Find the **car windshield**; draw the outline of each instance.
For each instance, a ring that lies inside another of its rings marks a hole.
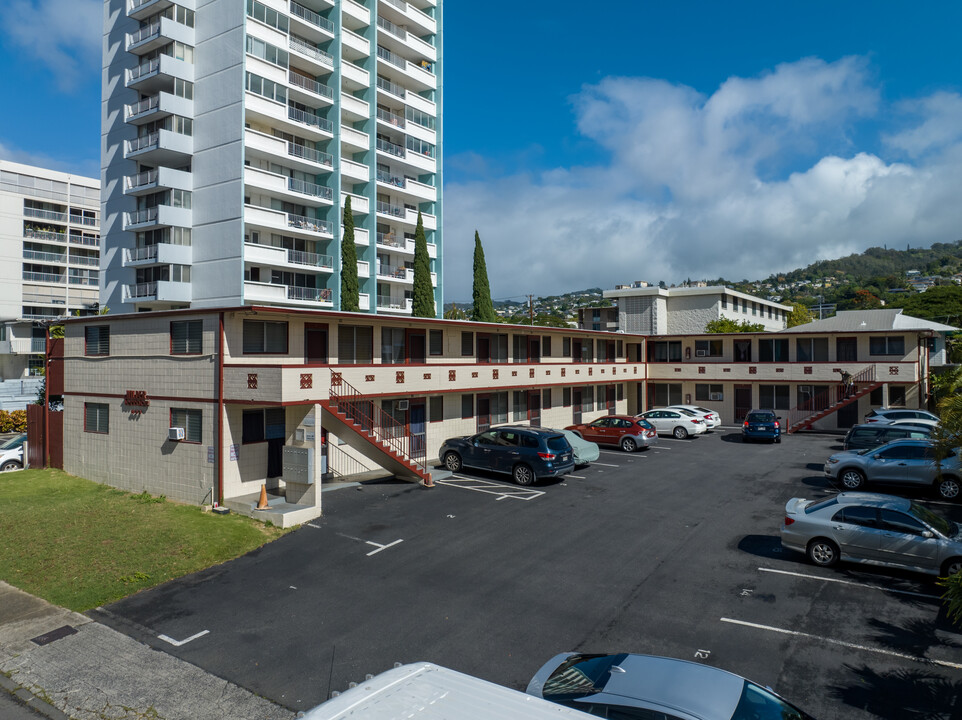
[[[556,701],[570,700],[585,697],[603,691],[610,675],[611,668],[627,659],[627,654],[617,654],[615,655],[577,655],[573,656],[560,665],[544,683],[542,694],[545,699]]]
[[[26,435],[18,435],[8,440],[1,445],[0,446],[0,450],[8,450],[17,448],[21,446],[26,439]]]
[[[917,518],[921,520],[936,530],[945,537],[954,537],[960,533],[958,527],[924,507],[913,502],[910,508],[911,513]]]
[[[785,702],[775,695],[759,686],[746,681],[739,701],[730,720],[814,720],[811,716]]]

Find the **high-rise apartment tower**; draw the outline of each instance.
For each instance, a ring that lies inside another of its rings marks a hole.
[[[104,267],[101,302],[119,311],[250,304],[339,309],[343,204],[351,198],[362,311],[410,315],[414,269],[414,236],[419,210],[423,216],[438,311],[441,303],[442,0],[105,0],[102,139]]]

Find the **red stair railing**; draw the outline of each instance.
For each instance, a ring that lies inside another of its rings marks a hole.
[[[864,392],[867,386],[876,384],[876,370],[875,365],[870,365],[853,376],[850,390],[842,384],[833,384],[826,390],[814,395],[804,402],[789,410],[787,416],[786,431],[791,432],[798,428],[806,420],[835,407],[841,406],[849,398],[853,398]]]
[[[336,410],[376,439],[391,448],[394,452],[416,464],[424,473],[428,472],[426,460],[426,443],[424,434],[410,434],[406,425],[398,421],[344,380],[340,373],[333,372],[331,376],[330,403]]]

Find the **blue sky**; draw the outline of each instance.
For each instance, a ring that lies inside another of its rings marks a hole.
[[[639,280],[678,282],[688,278],[752,278],[878,245],[915,246],[962,239],[962,65],[957,50],[962,4],[955,2],[652,2],[617,0],[594,4],[536,0],[503,4],[493,13],[490,3],[447,0],[445,10],[445,300],[469,300],[474,229],[481,233],[494,297],[552,293]],[[0,4],[0,68],[3,78],[4,110],[0,115],[0,157],[93,175],[99,171],[101,1],[97,0],[3,0]]]

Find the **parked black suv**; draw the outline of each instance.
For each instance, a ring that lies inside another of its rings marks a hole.
[[[556,431],[520,426],[500,426],[475,435],[448,439],[440,446],[439,457],[447,469],[455,473],[465,466],[509,474],[518,485],[530,485],[540,478],[560,476],[574,471],[573,450],[564,435]]]
[[[867,449],[874,448],[894,440],[906,438],[915,439],[929,439],[934,429],[928,426],[904,424],[893,425],[877,423],[855,425],[851,428],[845,437],[843,445],[845,450]]]

